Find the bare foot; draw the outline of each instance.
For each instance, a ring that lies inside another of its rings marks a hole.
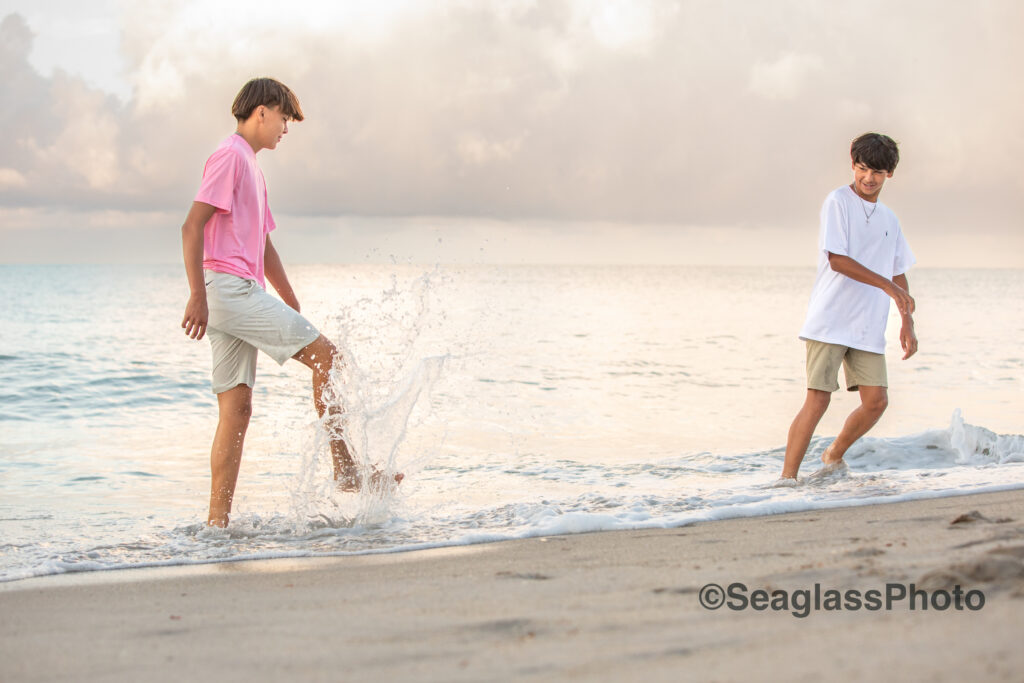
[[[832,454],[834,442],[826,448],[822,454],[821,459],[823,464],[828,465],[833,465],[837,463],[842,461],[842,457],[837,458],[833,458]]]
[[[338,490],[345,492],[357,492],[361,490],[363,482],[357,466],[353,465],[342,467],[336,474],[335,478],[338,483]],[[369,487],[371,491],[382,492],[393,490],[404,478],[404,473],[397,473],[393,475],[393,484],[391,478],[387,477],[386,473],[372,466],[369,481]]]
[[[390,477],[384,472],[374,467],[370,476],[369,486],[371,491],[381,493],[393,491],[401,482],[404,478],[404,473],[397,473]]]
[[[228,517],[225,513],[225,515],[218,517],[210,516],[207,523],[207,527],[226,528],[228,525]]]
[[[848,465],[841,459],[823,465],[823,467],[807,476],[807,480],[818,480],[832,475],[839,476],[845,476],[848,471]]]
[[[823,465],[820,469],[814,472],[806,477],[810,480],[822,479],[831,475],[844,475],[848,471],[848,467],[842,457],[836,458],[832,457],[833,444],[830,444],[822,454],[821,458]]]

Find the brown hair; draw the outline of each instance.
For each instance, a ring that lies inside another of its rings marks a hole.
[[[304,117],[297,96],[286,86],[273,78],[255,78],[246,83],[238,93],[232,105],[232,113],[238,121],[244,121],[248,119],[256,108],[260,106],[265,106],[269,107],[280,106],[283,114],[290,119],[296,121],[302,121]]]
[[[854,140],[851,146],[851,158],[854,163],[860,163],[872,170],[880,171],[893,172],[899,161],[899,153],[897,143],[889,136],[877,133],[867,133]]]

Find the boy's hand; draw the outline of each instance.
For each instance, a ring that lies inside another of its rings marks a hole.
[[[903,288],[893,282],[890,282],[890,287],[887,288],[887,292],[890,296],[894,300],[901,315],[910,315],[914,313],[916,308],[916,303],[912,296]]]
[[[900,339],[901,345],[905,353],[903,361],[914,355],[918,349],[918,340],[914,330],[913,323],[905,320],[900,332]]]
[[[209,312],[205,293],[200,296],[193,295],[189,299],[181,326],[185,330],[185,334],[193,339],[201,340],[205,333],[207,327]]]

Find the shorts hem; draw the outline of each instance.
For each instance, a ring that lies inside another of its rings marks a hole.
[[[887,383],[860,382],[851,386],[847,386],[847,391],[853,392],[854,391],[858,391],[862,387],[876,387],[889,388]]]
[[[270,355],[273,360],[278,363],[279,366],[283,366],[287,360],[293,358],[296,354],[321,336],[319,331],[313,328],[311,337],[294,347],[294,350],[282,352],[281,354]]]
[[[211,386],[212,392],[213,394],[218,395],[241,385],[247,385],[250,389],[254,388],[254,382],[232,380],[234,381]]]

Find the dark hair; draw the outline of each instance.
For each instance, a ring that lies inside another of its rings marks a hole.
[[[891,138],[885,135],[877,133],[867,133],[855,139],[851,146],[851,157],[854,164],[859,163],[873,170],[893,172],[899,161],[899,154],[897,143]]]
[[[231,109],[232,113],[238,121],[244,121],[248,119],[256,108],[260,106],[265,106],[269,107],[280,106],[283,114],[290,119],[296,121],[302,121],[304,117],[297,96],[286,86],[273,78],[256,78],[247,82],[237,94]]]

